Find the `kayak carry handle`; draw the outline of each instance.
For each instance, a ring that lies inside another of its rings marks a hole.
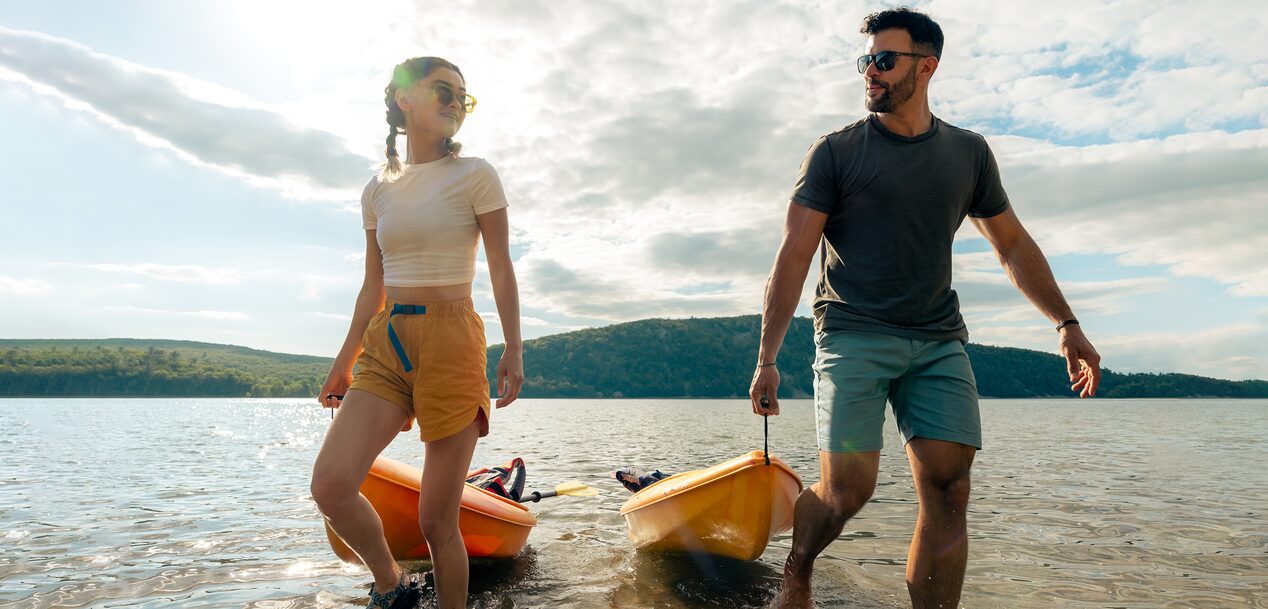
[[[764,443],[763,454],[765,461],[765,465],[770,466],[770,461],[768,449],[769,437],[769,414],[763,414],[764,432]],[[763,395],[760,401],[760,404],[763,409],[769,408],[770,400],[766,395]]]

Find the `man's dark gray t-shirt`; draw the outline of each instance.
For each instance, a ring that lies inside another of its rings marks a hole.
[[[931,130],[913,138],[897,135],[884,128],[872,115],[843,129],[820,138],[805,156],[791,199],[796,204],[828,214],[821,249],[821,266],[813,309],[817,330],[838,329],[873,332],[926,340],[968,340],[955,291],[951,289],[953,237],[967,215],[983,219],[1006,211],[1010,205],[1001,183],[997,164],[983,137],[933,118]]]

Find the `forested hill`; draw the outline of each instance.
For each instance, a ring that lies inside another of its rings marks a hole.
[[[184,341],[120,339],[100,340],[28,340],[0,339],[0,396],[112,396],[305,397],[315,395],[330,365],[330,358],[282,354],[234,346]],[[651,319],[526,340],[524,397],[685,397],[716,398],[745,396],[756,358],[760,318],[755,316],[675,320]],[[967,346],[982,396],[1006,398],[1070,396],[1062,358],[1029,350],[972,345]],[[1268,381],[1231,381],[1181,374],[1121,374],[1105,371],[1100,397],[1213,397],[1268,398]],[[807,397],[812,394],[813,329],[811,319],[794,319],[778,361],[782,377],[781,396]],[[502,349],[498,345],[489,349],[489,374],[491,378]]]
[[[675,320],[651,319],[577,331],[526,341],[524,359],[527,378],[523,392],[527,396],[592,397],[745,397],[757,358],[760,321],[759,315],[737,317]],[[969,344],[967,348],[982,396],[1004,398],[1047,397],[1072,397],[1062,357],[1030,350]],[[1229,381],[1183,374],[1121,374],[1106,370],[1098,397],[1211,397],[1268,398],[1268,381]],[[794,318],[777,361],[781,376],[780,396],[809,397],[813,392],[813,324],[810,318]],[[490,374],[502,349],[494,345],[489,354]]]
[[[38,340],[0,339],[0,396],[140,396],[271,397],[315,395],[331,364],[330,358],[285,354],[228,345],[188,341],[133,339],[108,339]]]

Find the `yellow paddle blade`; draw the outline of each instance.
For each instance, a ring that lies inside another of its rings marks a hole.
[[[576,481],[570,481],[559,485],[555,489],[556,493],[559,495],[585,497],[598,495],[598,491],[586,485]]]

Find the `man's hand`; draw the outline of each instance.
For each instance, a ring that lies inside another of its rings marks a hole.
[[[1065,358],[1072,391],[1078,392],[1081,398],[1094,397],[1101,379],[1100,356],[1077,324],[1071,324],[1060,330],[1059,351]]]
[[[764,361],[769,363],[775,361],[795,311],[810,264],[821,242],[828,214],[789,201],[783,238],[765,288],[758,351],[759,365],[755,371],[750,388],[753,412],[760,415],[778,415],[780,411],[777,397],[780,375],[775,365],[759,366]]]
[[[780,376],[776,366],[759,366],[756,370],[750,388],[750,396],[754,413],[760,415],[780,415],[780,410],[777,396],[777,392],[780,382]],[[768,399],[767,403],[763,406],[763,398]]]

